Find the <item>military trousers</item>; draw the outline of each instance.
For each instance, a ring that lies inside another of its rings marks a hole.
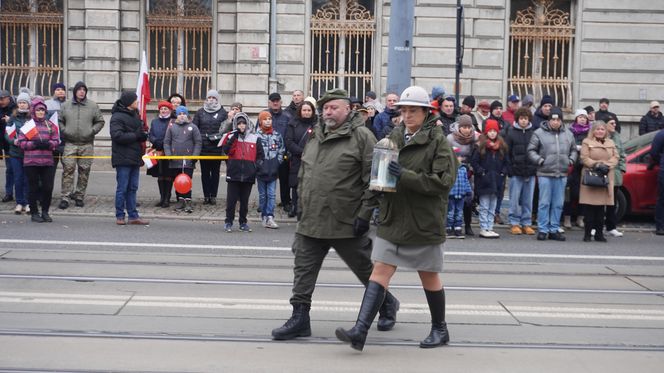
[[[369,280],[373,267],[371,259],[372,243],[371,239],[366,235],[360,237],[336,239],[321,239],[306,236],[296,233],[292,248],[294,255],[294,276],[292,296],[290,300],[290,304],[303,303],[310,304],[318,276],[324,260],[330,249],[334,248],[339,256],[356,276],[365,287]]]
[[[81,145],[66,143],[64,149],[62,161],[63,166],[63,170],[61,186],[61,193],[62,199],[69,202],[70,198],[76,200],[83,200],[87,189],[88,181],[93,159],[91,158],[76,158],[79,157],[90,157],[94,155],[94,147],[93,143]],[[74,187],[74,173],[78,169],[78,179]]]

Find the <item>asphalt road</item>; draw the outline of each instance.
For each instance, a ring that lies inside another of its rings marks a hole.
[[[290,315],[289,297],[292,280],[292,255],[293,223],[283,223],[279,231],[256,228],[253,233],[222,233],[220,223],[188,220],[156,219],[148,227],[116,226],[108,218],[61,215],[52,224],[31,224],[26,217],[0,212],[0,371],[145,372],[273,372],[277,371],[338,372],[374,371],[557,372],[661,372],[664,363],[664,240],[650,233],[632,232],[606,243],[581,243],[581,231],[570,231],[565,243],[504,235],[500,240],[464,239],[447,242],[443,277],[447,295],[447,315],[452,341],[448,347],[425,351],[416,346],[429,330],[429,312],[416,274],[400,269],[390,288],[401,301],[397,327],[388,333],[371,330],[364,353],[358,353],[335,340],[334,329],[338,326],[352,327],[362,296],[362,287],[332,251],[320,276],[312,310],[312,337],[289,342],[270,341],[270,329],[281,325]]]

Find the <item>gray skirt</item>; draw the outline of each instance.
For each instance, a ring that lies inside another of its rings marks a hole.
[[[371,258],[373,261],[377,261],[398,267],[413,269],[418,271],[435,272],[442,272],[443,268],[443,244],[423,245],[398,245],[377,236],[373,243],[373,248]]]

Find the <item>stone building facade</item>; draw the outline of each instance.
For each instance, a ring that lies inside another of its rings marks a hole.
[[[322,92],[326,86],[346,85],[358,97],[369,89],[385,94],[387,68],[391,0],[0,0],[2,32],[1,86],[14,90],[23,84],[46,96],[50,81],[61,80],[71,87],[81,79],[89,85],[91,97],[107,111],[123,89],[135,88],[142,50],[148,51],[154,100],[171,91],[188,91],[191,106],[198,106],[207,88],[218,89],[226,106],[235,101],[243,102],[248,112],[256,112],[266,106],[268,91],[280,91],[287,105],[291,91],[302,88],[306,95]],[[568,110],[596,104],[601,97],[611,98],[610,110],[618,114],[622,122],[636,122],[647,112],[649,100],[664,100],[664,12],[664,0],[462,0],[465,10],[465,54],[459,94],[501,100],[511,93],[534,93],[537,99],[549,92]],[[428,88],[441,84],[452,94],[454,82],[456,0],[412,0],[415,4],[412,56],[412,83]],[[23,48],[21,57],[11,56],[14,48]],[[11,8],[28,16],[18,20]]]

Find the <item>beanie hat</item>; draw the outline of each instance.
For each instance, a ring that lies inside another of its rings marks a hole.
[[[262,124],[263,121],[267,119],[272,119],[272,116],[270,112],[266,111],[263,111],[259,113],[258,118],[259,122]]]
[[[17,103],[21,102],[25,102],[29,104],[30,104],[31,99],[29,94],[24,92],[21,92],[17,97],[16,101]]]
[[[158,109],[161,109],[162,107],[166,107],[172,111],[173,110],[173,106],[170,102],[166,101],[159,101],[158,105]]]
[[[476,104],[476,101],[474,96],[470,95],[464,98],[462,102],[462,105],[466,105],[471,108],[474,108]]]
[[[55,92],[55,90],[59,88],[65,90],[66,90],[66,86],[62,83],[60,82],[56,82],[58,83],[54,83],[51,88],[51,92]]]
[[[490,109],[490,105],[488,101],[489,100],[481,100],[478,105],[478,108],[486,109]]]
[[[558,119],[562,120],[563,118],[563,114],[561,109],[557,107],[553,107],[551,110],[550,117],[552,119]]]
[[[137,95],[135,92],[131,91],[126,91],[121,94],[120,101],[125,107],[129,107],[131,105],[137,100]]]
[[[522,103],[523,105],[527,105],[534,104],[534,99],[533,95],[529,94],[528,94],[523,98]]]
[[[588,114],[586,110],[582,109],[577,109],[575,113],[575,118],[576,118],[582,115],[587,117]]]
[[[367,91],[365,95],[366,97],[370,97],[373,100],[375,100],[377,97],[376,93],[372,91]]]
[[[503,108],[503,106],[501,102],[497,100],[496,100],[492,102],[490,107],[490,111],[492,111],[497,108]]]
[[[182,106],[178,106],[176,110],[176,115],[179,115],[183,113],[187,115],[189,115],[187,107],[180,105]]]
[[[460,116],[458,120],[458,126],[461,127],[465,126],[469,127],[472,127],[472,120],[470,116],[466,114],[464,114]]]
[[[547,104],[554,105],[554,101],[552,97],[549,95],[544,95],[541,100],[540,103],[540,107],[545,105]]]
[[[435,100],[441,96],[445,95],[445,91],[443,87],[441,86],[434,86],[432,89],[431,96],[433,100]]]
[[[487,119],[485,123],[484,130],[485,135],[490,130],[494,130],[497,132],[499,132],[500,128],[498,123],[496,120],[492,119]]]
[[[218,102],[220,98],[218,91],[213,89],[208,91],[207,94],[206,98],[213,97],[217,99]]]

